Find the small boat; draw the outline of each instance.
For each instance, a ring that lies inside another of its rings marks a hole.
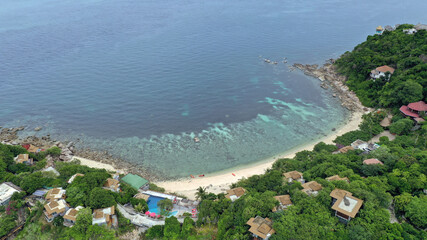
[[[237,176],[233,173],[232,174],[233,176]]]
[[[200,143],[200,139],[198,137],[194,137],[194,142],[198,143],[199,141]]]
[[[202,174],[200,175],[198,176],[200,177],[204,177],[206,175]]]
[[[196,178],[192,175],[190,175],[191,178]]]

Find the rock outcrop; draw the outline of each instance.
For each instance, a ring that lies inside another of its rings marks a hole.
[[[329,85],[332,89],[333,93],[333,97],[337,97],[342,101],[342,106],[346,108],[351,111],[355,111],[364,110],[364,107],[359,100],[355,93],[348,88],[345,84],[347,78],[336,71],[336,67],[332,63],[336,60],[330,59],[328,63],[319,68],[319,65],[315,64],[311,65],[306,64],[306,65],[296,63],[292,67],[299,69],[305,73],[303,74],[317,78],[321,81],[320,87],[327,89]]]

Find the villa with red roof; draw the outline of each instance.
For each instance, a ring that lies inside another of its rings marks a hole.
[[[390,75],[394,73],[395,69],[386,65],[383,66],[375,68],[377,69],[372,70],[370,75],[372,80],[379,79],[382,75],[382,77],[386,77],[385,73],[388,72],[390,73]]]
[[[399,110],[404,115],[413,118],[417,123],[422,122],[425,120],[419,115],[425,115],[425,114],[427,111],[427,104],[423,101],[417,101],[419,102],[409,103],[406,107],[406,105],[401,106]]]

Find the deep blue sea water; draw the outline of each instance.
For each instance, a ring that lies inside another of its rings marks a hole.
[[[86,145],[96,149],[105,149],[117,156],[168,177],[178,177],[192,174],[209,173],[258,161],[319,138],[344,122],[348,114],[330,93],[320,88],[318,80],[307,77],[298,72],[290,72],[288,66],[294,62],[309,63],[323,63],[325,59],[337,57],[366,39],[367,34],[373,34],[377,25],[426,22],[427,1],[369,0],[258,1],[254,0],[236,1],[218,0],[214,1],[88,0],[1,0],[0,8],[0,126],[28,125],[29,130],[39,125],[44,127],[39,135],[48,133],[59,139],[80,139]],[[262,57],[280,62],[276,65],[264,63]],[[198,136],[201,143],[194,144],[193,136]],[[289,64],[281,63],[285,56]]]

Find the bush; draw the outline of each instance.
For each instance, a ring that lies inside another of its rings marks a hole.
[[[314,147],[314,151],[319,152],[323,151],[330,152],[336,151],[338,148],[334,145],[330,145],[323,143],[325,142],[321,142],[317,144]]]
[[[394,123],[390,126],[390,132],[396,134],[400,135],[404,135],[409,133],[413,126],[413,121],[409,119],[401,119]]]
[[[365,141],[367,141],[371,139],[371,134],[360,130],[354,130],[356,131],[351,131],[346,133],[341,136],[338,136],[334,141],[335,143],[342,144],[347,146],[351,144],[353,142],[358,139]]]
[[[46,154],[53,156],[60,156],[61,152],[61,149],[59,147],[53,146],[55,147],[52,147],[46,150]]]

